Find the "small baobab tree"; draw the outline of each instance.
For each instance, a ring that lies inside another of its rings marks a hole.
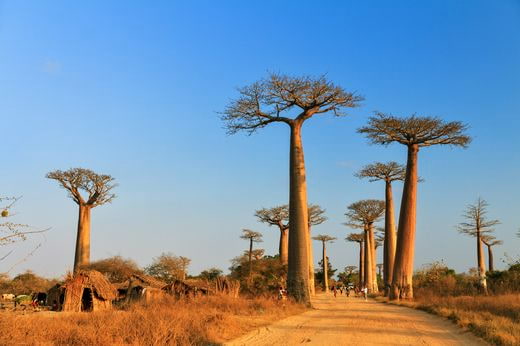
[[[384,267],[384,264],[380,263],[376,265],[378,269],[378,273],[379,277],[383,278],[381,277],[383,277],[382,274],[383,276],[382,272]]]
[[[331,242],[333,242],[337,238],[326,235],[318,235],[312,238],[313,239],[322,242],[322,259],[324,278],[324,288],[325,292],[329,292],[328,277],[328,259],[326,251],[326,243]]]
[[[494,269],[494,260],[492,247],[498,245],[502,245],[504,241],[496,239],[494,236],[490,235],[485,235],[483,236],[482,237],[482,242],[486,245],[488,252],[488,271],[493,273]]]
[[[499,224],[500,220],[487,220],[486,216],[488,204],[485,200],[479,197],[475,203],[468,205],[466,210],[462,216],[468,221],[460,223],[457,228],[459,232],[476,238],[477,244],[477,267],[480,286],[483,291],[487,294],[487,287],[486,276],[485,261],[482,246],[482,237],[485,236],[493,231],[493,227]]]
[[[290,183],[289,204],[289,221],[291,234],[289,238],[288,279],[288,292],[298,301],[310,303],[309,289],[309,256],[308,252],[309,246],[307,192],[305,172],[304,155],[301,134],[303,123],[313,117],[321,114],[332,113],[337,116],[344,115],[344,110],[348,108],[357,107],[363,98],[355,94],[347,91],[329,81],[323,76],[317,78],[307,77],[297,77],[275,74],[270,74],[268,78],[259,81],[238,90],[240,97],[230,102],[222,114],[222,120],[226,123],[229,135],[243,130],[250,134],[272,123],[285,123],[290,128],[290,153],[289,176]]]
[[[328,218],[324,215],[326,210],[315,204],[309,204],[308,209],[309,223],[308,221],[309,233],[308,251],[309,259],[309,282],[310,294],[313,295],[315,294],[315,284],[314,263],[314,259],[312,242],[310,241],[312,230],[311,232],[312,227],[324,223]]]
[[[348,206],[346,215],[349,219],[347,226],[354,228],[362,228],[364,231],[365,241],[364,267],[365,273],[364,284],[367,288],[369,292],[378,292],[378,288],[376,272],[375,244],[374,223],[378,221],[383,215],[385,211],[385,202],[378,200],[361,200]]]
[[[396,247],[396,241],[394,209],[392,186],[392,182],[396,181],[403,181],[405,177],[406,167],[393,161],[386,163],[377,162],[364,167],[355,175],[360,178],[368,178],[370,182],[381,181],[385,181],[385,203],[386,207],[385,214],[385,225],[384,229],[385,237],[383,251],[383,262],[384,266],[383,270],[384,276],[383,280],[385,288],[385,296],[388,296],[391,287]]]
[[[277,226],[280,232],[279,248],[279,252],[280,262],[285,265],[288,263],[288,252],[289,230],[289,210],[288,205],[284,205],[271,208],[263,208],[256,211],[255,215],[260,222],[266,223],[271,226]]]
[[[347,241],[351,242],[355,242],[359,244],[359,274],[358,283],[359,287],[363,287],[365,284],[365,278],[364,261],[365,263],[364,256],[365,251],[364,248],[364,242],[365,238],[364,233],[351,233],[344,239]]]
[[[420,148],[436,145],[446,145],[466,147],[471,141],[470,137],[464,134],[467,126],[460,122],[445,122],[435,117],[426,117],[413,115],[406,118],[402,118],[378,112],[374,116],[370,117],[368,125],[360,128],[358,132],[365,135],[374,144],[388,145],[394,142],[407,146],[407,161],[405,178],[401,203],[397,235],[396,255],[392,277],[392,286],[389,295],[390,299],[413,299],[413,271],[416,225],[416,210],[418,175],[418,153]]]
[[[262,238],[262,234],[260,232],[256,232],[248,229],[243,229],[242,234],[240,237],[242,239],[248,240],[249,242],[248,260],[249,270],[249,278],[251,278],[252,273],[252,269],[253,247],[253,243],[256,243],[263,242]]]
[[[112,176],[104,174],[98,174],[89,169],[79,168],[72,168],[66,171],[57,170],[50,172],[45,176],[49,179],[56,180],[60,186],[68,191],[70,197],[79,207],[79,212],[74,267],[74,271],[77,271],[81,266],[88,265],[90,261],[90,231],[91,210],[96,207],[110,202],[116,197],[112,190],[116,185]],[[81,195],[82,190],[87,196]]]

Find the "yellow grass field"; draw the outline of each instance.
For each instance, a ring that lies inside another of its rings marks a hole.
[[[250,330],[305,310],[303,306],[288,302],[284,304],[276,300],[263,298],[248,299],[223,296],[211,296],[190,300],[175,301],[169,297],[151,304],[135,304],[126,309],[92,313],[25,312],[25,314],[9,312],[0,312],[0,345],[20,344],[29,345],[115,345],[121,344],[138,345],[162,345],[166,344],[187,345],[217,344],[234,338]]]
[[[400,302],[397,304],[413,307],[419,309],[445,317],[453,321],[462,327],[467,329],[491,343],[497,345],[520,345],[520,294],[506,294],[508,295],[486,296],[464,296],[452,297],[424,296],[419,298],[413,302]]]

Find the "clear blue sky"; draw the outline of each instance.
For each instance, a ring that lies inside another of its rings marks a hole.
[[[469,149],[427,148],[420,152],[419,173],[425,180],[419,191],[416,266],[442,259],[459,272],[475,266],[474,240],[457,233],[454,229],[466,205],[481,196],[490,202],[489,215],[502,221],[495,234],[507,244],[496,249],[497,263],[505,252],[517,256],[520,240],[513,235],[520,226],[519,204],[520,142],[520,1],[436,1],[156,1],[152,2],[92,1],[0,1],[0,111],[2,143],[1,195],[24,195],[17,207],[16,221],[42,228],[52,227],[39,250],[10,274],[30,268],[45,276],[59,276],[72,267],[77,218],[76,206],[55,183],[44,178],[48,171],[79,166],[114,175],[119,185],[114,203],[94,209],[92,217],[92,259],[121,254],[147,266],[159,253],[168,251],[192,258],[191,274],[211,266],[228,269],[230,259],[245,250],[247,244],[238,238],[242,227],[263,231],[266,240],[261,245],[269,255],[277,252],[278,230],[257,223],[253,215],[255,209],[286,203],[288,196],[288,128],[277,123],[250,137],[241,134],[227,137],[217,114],[236,93],[235,88],[264,77],[270,71],[292,74],[324,74],[347,90],[363,94],[367,100],[347,118],[319,117],[308,121],[303,135],[308,173],[309,200],[326,208],[330,220],[313,231],[339,237],[330,247],[331,262],[336,268],[356,264],[357,247],[342,240],[351,231],[343,226],[346,205],[364,198],[383,198],[383,184],[363,182],[352,176],[362,165],[375,161],[405,161],[405,148],[397,144],[388,147],[370,146],[356,131],[375,109],[403,116],[418,113],[467,122],[474,140]],[[42,240],[35,236],[0,264],[0,271],[4,271]],[[402,189],[396,184],[396,196]]]

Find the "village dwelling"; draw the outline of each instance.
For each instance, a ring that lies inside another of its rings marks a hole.
[[[48,290],[47,295],[46,305],[51,307],[53,311],[60,311],[64,301],[64,287],[59,283],[58,283],[52,287]]]
[[[128,302],[135,300],[143,299],[146,301],[150,300],[154,296],[160,296],[163,292],[160,290],[167,284],[160,280],[148,275],[142,274],[132,274],[129,279],[128,282],[125,301]]]
[[[74,275],[67,279],[63,286],[64,299],[61,308],[62,311],[70,311],[74,312],[107,310],[112,308],[112,302],[117,296],[117,290],[107,279],[104,275],[97,271],[91,270],[82,270],[75,273]]]

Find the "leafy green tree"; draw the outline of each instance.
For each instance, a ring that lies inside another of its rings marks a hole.
[[[145,273],[152,276],[157,278],[167,283],[171,283],[177,280],[182,280],[186,277],[187,267],[190,261],[187,257],[178,257],[171,253],[164,253],[159,256],[154,258],[152,264],[145,268]]]

